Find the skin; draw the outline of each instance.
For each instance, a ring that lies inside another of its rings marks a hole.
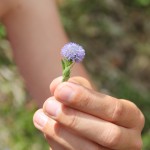
[[[38,110],[34,115],[33,120],[35,127],[45,134],[46,139],[51,146],[52,150],[103,150],[141,150],[142,148],[141,132],[143,128],[144,124],[144,116],[135,104],[127,100],[119,99],[97,92],[94,90],[86,79],[79,77],[70,78],[69,82],[61,83],[62,77],[59,77],[52,82],[50,86],[50,91],[53,96],[52,96],[45,101],[43,108]]]
[[[40,107],[44,104],[43,103],[50,95],[48,88],[49,84],[54,78],[59,76],[62,74],[62,70],[60,60],[60,50],[68,40],[66,35],[61,24],[55,1],[53,0],[30,0],[30,2],[27,0],[0,0],[0,8],[4,8],[0,10],[0,17],[7,30],[8,37],[12,47],[14,59],[18,67],[21,74],[25,81],[25,83],[30,93],[35,100],[36,104]],[[80,75],[86,78],[89,78],[82,64],[78,64],[73,70],[72,75]]]
[[[55,77],[61,74],[60,55],[60,49],[68,40],[62,27],[54,0],[30,0],[30,4],[28,0],[0,0],[0,17],[6,28],[13,50],[14,58],[29,90],[38,105],[43,107],[35,113],[33,120],[35,126],[42,132],[43,132],[48,142],[51,146],[52,150],[111,150],[140,150],[142,146],[141,131],[144,125],[144,118],[140,110],[132,103],[126,100],[120,100],[94,91],[89,82],[85,79],[89,78],[82,64],[74,66],[73,75],[80,75],[85,78],[78,77],[71,78],[69,82],[61,83],[61,78],[57,78],[51,83],[50,87],[51,95],[48,89],[48,85],[52,80]]]

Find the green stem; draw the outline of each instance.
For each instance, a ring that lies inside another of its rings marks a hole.
[[[64,82],[68,81],[68,80],[70,77],[71,72],[71,68],[72,68],[74,63],[71,61],[69,61],[65,59],[66,60],[62,60],[63,72],[63,77],[62,82]]]

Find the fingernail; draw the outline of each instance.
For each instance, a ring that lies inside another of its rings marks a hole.
[[[59,86],[56,92],[56,96],[57,95],[59,99],[65,102],[70,102],[73,98],[75,96],[75,92],[73,88],[71,86],[67,85],[60,85],[60,88]]]
[[[45,106],[45,110],[49,115],[54,116],[56,117],[58,114],[61,108],[61,105],[58,101],[54,100],[50,100],[46,101],[47,102],[43,105],[45,105],[44,108]]]
[[[41,111],[37,111],[34,116],[34,121],[37,125],[35,126],[39,129],[42,129],[46,124],[48,121],[48,117]]]

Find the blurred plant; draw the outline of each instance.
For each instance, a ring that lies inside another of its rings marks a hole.
[[[5,28],[1,23],[0,26],[0,38],[2,38],[6,37],[6,33]]]
[[[150,4],[150,0],[135,0],[135,2],[139,5],[144,6],[148,6]]]
[[[150,130],[149,132],[143,135],[143,145],[144,145],[143,149],[146,150],[150,150]]]

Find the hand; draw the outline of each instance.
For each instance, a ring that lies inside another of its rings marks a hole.
[[[53,96],[46,100],[43,106],[43,109],[38,110],[35,114],[33,120],[35,126],[44,133],[47,140],[53,150],[141,150],[142,146],[141,134],[144,124],[144,117],[140,110],[138,109],[136,105],[129,101],[121,99],[119,99],[94,91],[88,81],[83,78],[79,77],[74,77],[67,82],[61,83],[61,78],[57,78],[51,83],[50,88],[51,93]]]

